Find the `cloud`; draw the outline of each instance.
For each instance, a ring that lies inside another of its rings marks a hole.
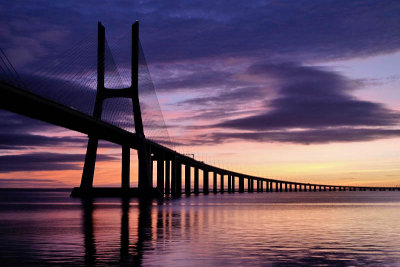
[[[18,149],[20,150],[28,148],[49,147],[63,146],[70,145],[80,147],[85,144],[87,138],[76,136],[64,136],[60,137],[54,136],[48,136],[38,133],[54,133],[59,132],[60,128],[49,124],[6,111],[0,111],[0,149]]]
[[[43,171],[66,170],[74,170],[81,169],[81,165],[84,160],[84,154],[71,154],[51,153],[43,152],[41,153],[29,153],[17,155],[4,155],[0,156],[0,172],[25,171]],[[112,155],[107,155],[99,154],[96,158],[97,161],[110,161],[117,159]]]
[[[230,132],[222,133],[220,132],[211,134],[203,137],[203,140],[211,140],[211,142],[223,143],[238,140],[242,140],[260,142],[279,142],[299,144],[321,144],[337,142],[351,142],[370,141],[378,139],[399,137],[400,129],[376,129],[364,128],[356,129],[345,127],[346,128],[314,129],[310,130],[288,131],[283,130],[279,131],[245,132],[236,132],[232,133]]]
[[[347,58],[372,55],[397,51],[400,45],[398,13],[400,3],[394,0],[382,1],[370,0],[359,2],[342,0],[336,1],[299,1],[288,3],[280,1],[254,1],[250,3],[239,1],[211,1],[191,2],[177,0],[164,3],[157,1],[148,1],[144,2],[128,1],[98,5],[92,1],[63,3],[51,1],[40,1],[34,4],[26,2],[23,5],[12,0],[2,5],[9,10],[0,20],[3,25],[8,25],[0,39],[6,50],[17,47],[26,52],[22,38],[36,41],[31,59],[40,61],[39,56],[58,44],[60,48],[72,46],[73,42],[96,31],[96,22],[101,19],[107,27],[107,35],[111,41],[128,30],[131,23],[136,20],[140,20],[142,41],[151,62],[190,61],[207,58],[252,57],[275,57],[296,60],[323,60],[337,58]],[[125,47],[130,45],[129,37],[123,42]],[[16,60],[19,53],[13,53]]]
[[[72,144],[76,146],[83,146],[86,142],[87,138],[73,137],[68,136],[62,137],[50,137],[41,135],[31,134],[0,133],[0,149],[24,149],[28,147],[49,146],[63,146],[68,144]]]
[[[338,73],[313,66],[305,66],[293,63],[285,63],[269,64],[256,64],[249,67],[248,74],[263,78],[276,80],[279,87],[277,97],[270,101],[265,101],[265,111],[240,118],[227,120],[219,123],[214,126],[226,131],[239,130],[243,132],[226,134],[218,133],[213,136],[218,140],[239,139],[265,141],[274,141],[298,143],[324,143],[338,141],[360,141],[391,137],[395,136],[399,131],[393,127],[399,126],[400,118],[399,112],[391,110],[381,104],[357,99],[350,94],[359,83],[359,81],[350,80]]]
[[[33,179],[25,178],[0,178],[0,187],[3,188],[18,188],[31,187],[44,186],[54,188],[67,186],[66,184],[60,181],[52,179],[48,179],[32,178]]]
[[[182,101],[178,104],[187,105],[199,105],[197,106],[204,105],[225,105],[234,103],[237,104],[244,102],[248,103],[251,101],[262,98],[265,98],[267,94],[261,86],[250,86],[246,87],[243,87],[235,89],[229,89],[225,91],[219,91],[218,94],[209,96],[203,97],[194,98]]]
[[[259,64],[249,67],[249,74],[268,76],[278,80],[281,85],[276,99],[267,102],[265,106],[269,111],[264,113],[224,122],[220,123],[218,126],[229,128],[256,130],[265,130],[277,128],[309,128],[341,126],[392,126],[398,124],[400,120],[400,113],[385,108],[382,104],[357,99],[349,94],[349,92],[354,82],[337,73],[325,70],[315,67],[303,66],[292,63],[287,63],[283,64]]]
[[[10,1],[5,4],[9,12],[0,18],[3,23],[0,39],[6,52],[11,51],[10,61],[18,60],[18,50],[28,62],[21,63],[18,70],[29,72],[32,66],[44,66],[45,70],[39,81],[41,93],[64,104],[90,114],[93,108],[95,92],[95,80],[84,77],[95,70],[96,40],[96,21],[102,20],[107,29],[107,40],[113,52],[119,67],[129,67],[129,58],[124,51],[129,53],[130,39],[130,24],[137,19],[141,21],[141,40],[151,69],[156,69],[155,82],[163,93],[179,89],[192,93],[179,102],[194,119],[208,119],[219,120],[225,116],[226,120],[215,125],[220,128],[251,132],[292,131],[299,129],[320,132],[336,127],[341,129],[358,127],[365,135],[368,128],[387,130],[398,125],[399,115],[381,104],[351,97],[351,88],[358,87],[357,82],[329,70],[309,66],[321,61],[370,56],[398,51],[400,45],[398,11],[400,5],[398,1],[302,1],[288,4],[281,1],[254,1],[250,3],[239,1],[212,1],[190,2],[172,0],[167,2],[151,1],[141,3],[130,1],[98,5],[93,1],[63,3],[44,0],[34,4]],[[113,116],[111,109],[121,117],[116,123],[125,129],[133,126],[127,118],[132,107],[115,102],[104,109],[106,121]],[[79,52],[66,54],[59,61],[66,60],[65,66],[76,66],[70,71],[46,64],[56,53],[68,49]],[[244,79],[237,62],[252,65],[245,74],[258,79]],[[31,136],[30,141],[39,144],[50,142],[43,137]],[[277,90],[272,89],[263,78],[278,80]],[[24,76],[30,84],[38,83],[37,78]],[[59,80],[57,90],[50,86],[55,80]],[[76,41],[84,39],[82,44],[72,45]],[[114,77],[108,76],[110,80],[121,81]],[[33,130],[26,130],[25,134],[32,134]],[[232,110],[241,110],[233,115]],[[160,125],[151,121],[147,124]],[[144,110],[151,105],[143,105]],[[300,63],[281,63],[289,61]],[[28,126],[18,125],[21,129]],[[210,110],[201,114],[206,108]],[[31,124],[32,129],[38,126]]]

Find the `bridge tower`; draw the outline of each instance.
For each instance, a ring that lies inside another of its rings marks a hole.
[[[138,154],[138,173],[139,178],[138,185],[140,194],[145,195],[151,192],[152,186],[150,175],[150,158],[146,148],[146,141],[144,133],[139,100],[138,88],[139,54],[139,23],[137,20],[132,26],[132,43],[131,66],[131,85],[129,88],[115,89],[109,89],[104,86],[105,60],[105,29],[101,22],[98,23],[98,43],[97,66],[97,90],[93,117],[101,120],[102,109],[104,100],[108,98],[114,98],[119,97],[128,98],[132,100],[135,131],[140,140],[137,148]],[[92,189],[98,144],[98,138],[94,132],[93,134],[89,134],[89,138],[87,148],[80,187],[81,191],[88,192]],[[122,145],[122,178],[121,185],[123,192],[128,193],[130,184],[130,148],[129,144]]]

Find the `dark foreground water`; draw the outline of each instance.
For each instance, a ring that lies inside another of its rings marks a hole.
[[[32,264],[81,265],[206,266],[308,265],[358,265],[365,266],[400,265],[400,192],[317,192],[232,194],[184,197],[180,199],[139,203],[135,198],[128,203],[117,199],[96,199],[92,201],[83,201],[69,198],[69,191],[0,191],[0,266]]]

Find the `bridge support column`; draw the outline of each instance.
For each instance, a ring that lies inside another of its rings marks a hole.
[[[153,168],[154,164],[152,156],[149,161],[149,173],[150,173],[149,177],[149,181],[148,181],[151,187],[149,188],[153,188],[153,173],[154,175]]]
[[[250,194],[251,190],[251,179],[249,178],[247,179],[248,185],[248,191]]]
[[[93,181],[95,166],[96,158],[98,143],[98,139],[94,137],[89,137],[87,148],[83,170],[80,188],[82,189],[89,190],[93,187]]]
[[[239,192],[242,193],[244,192],[244,177],[240,176],[239,177]]]
[[[282,183],[281,182],[277,183],[279,182],[275,182],[275,186],[276,192],[280,192],[278,191],[282,192]]]
[[[208,194],[209,192],[209,174],[208,170],[203,170],[203,194]]]
[[[191,193],[191,169],[190,164],[189,166],[186,162],[185,167],[185,193],[186,195],[190,195]]]
[[[260,180],[258,179],[256,179],[256,189],[258,193],[260,190]]]
[[[199,193],[199,169],[200,168],[196,167],[194,169],[194,193],[197,194]]]
[[[163,195],[164,195],[164,175],[165,171],[164,170],[164,159],[163,155],[159,154],[157,158],[157,188],[159,192]]]
[[[223,193],[224,193],[224,174],[221,173],[220,176],[220,192]]]
[[[231,192],[234,193],[235,193],[235,189],[236,191],[235,186],[235,176],[233,175],[231,176],[232,180],[231,186],[232,186]]]
[[[179,159],[176,162],[176,194],[177,196],[181,196],[182,192],[182,165]]]
[[[168,158],[165,162],[165,193],[166,195],[170,195],[170,178],[171,174],[170,167],[170,161]]]
[[[125,146],[122,146],[122,158],[121,183],[122,191],[123,189],[124,193],[128,193],[130,186],[130,148],[131,147],[123,145]]]
[[[172,196],[176,196],[177,194],[177,160],[175,155],[174,158],[172,160],[171,183],[171,194]]]
[[[289,184],[285,183],[284,186],[285,184],[285,192],[289,191],[288,190],[287,185]]]
[[[231,175],[228,175],[228,193],[231,193],[232,189],[231,184]]]
[[[263,192],[264,191],[263,188],[264,181],[262,180],[260,180],[260,192]]]
[[[213,174],[213,193],[216,194],[217,192],[217,187],[218,189],[217,184],[217,174],[214,169]]]

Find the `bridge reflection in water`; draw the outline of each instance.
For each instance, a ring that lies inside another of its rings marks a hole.
[[[151,245],[152,235],[152,201],[146,199],[140,200],[138,207],[139,207],[138,221],[133,223],[137,225],[137,233],[132,233],[136,240],[131,243],[130,234],[130,217],[129,219],[130,206],[129,199],[121,199],[121,220],[120,243],[120,265],[141,265],[144,251],[147,246]],[[95,221],[93,217],[95,206],[92,199],[82,199],[83,221],[82,220],[84,239],[85,257],[85,265],[90,266],[98,264],[98,256],[104,257],[103,253],[97,254],[96,246],[95,227]],[[163,226],[162,215],[161,213],[157,215],[157,227]],[[146,248],[151,249],[151,246]]]
[[[183,266],[201,264],[208,266],[259,264],[276,264],[286,262],[297,264],[312,264],[325,263],[345,265],[347,264],[376,263],[400,258],[400,251],[388,251],[379,255],[373,252],[377,249],[381,252],[397,246],[399,241],[390,237],[399,231],[392,227],[399,215],[392,212],[397,208],[387,202],[390,197],[399,200],[398,194],[377,192],[369,193],[362,192],[344,193],[333,192],[310,194],[281,194],[277,197],[260,194],[229,195],[229,196],[214,195],[195,197],[185,197],[173,200],[122,200],[118,206],[81,199],[85,265],[116,264],[120,265]],[[380,225],[368,223],[375,218],[371,210],[376,210],[381,216],[389,216],[391,220],[383,220]],[[330,196],[335,202],[328,200],[325,195]]]

